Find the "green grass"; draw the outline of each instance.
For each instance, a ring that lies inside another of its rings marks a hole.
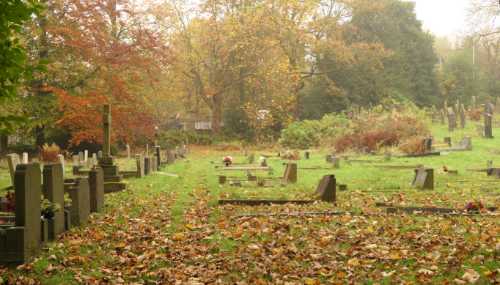
[[[500,206],[499,180],[487,177],[484,173],[465,171],[469,168],[485,168],[487,159],[500,163],[500,139],[490,140],[478,137],[473,124],[449,134],[445,126],[433,126],[432,132],[437,142],[450,135],[455,143],[465,135],[472,135],[474,151],[468,152],[449,152],[437,157],[409,158],[394,158],[388,163],[380,156],[362,156],[354,159],[377,160],[377,164],[406,165],[424,164],[435,169],[436,190],[422,191],[410,188],[414,170],[391,170],[375,167],[374,163],[341,162],[341,169],[299,170],[299,182],[293,185],[259,188],[249,184],[242,187],[220,186],[216,176],[222,172],[214,168],[224,155],[231,155],[239,162],[246,162],[241,152],[218,152],[199,149],[190,154],[188,160],[181,160],[153,175],[140,179],[130,179],[127,191],[107,195],[105,213],[94,215],[89,227],[72,230],[47,248],[32,265],[25,269],[10,269],[2,274],[12,278],[29,277],[46,284],[79,284],[83,280],[135,282],[139,284],[156,281],[169,284],[177,280],[186,283],[195,279],[210,283],[216,280],[231,284],[244,279],[250,284],[275,283],[279,280],[302,283],[309,279],[328,284],[350,279],[368,284],[417,283],[441,283],[463,277],[464,269],[471,268],[481,274],[478,284],[489,284],[491,273],[500,268],[495,247],[498,242],[500,223],[498,218],[417,216],[394,216],[286,218],[265,217],[236,219],[233,215],[258,212],[309,211],[332,210],[332,205],[323,203],[306,206],[217,207],[217,199],[238,198],[311,199],[320,177],[335,173],[338,183],[348,184],[348,192],[337,192],[338,202],[336,209],[377,214],[381,213],[375,202],[386,201],[404,205],[453,207],[462,208],[468,201],[481,200],[489,206]],[[325,160],[326,150],[314,150],[311,159],[298,161],[299,168],[316,166],[329,167]],[[284,170],[283,160],[272,158],[267,161],[274,170],[273,176],[281,176]],[[0,163],[0,187],[8,186],[10,181],[6,169]],[[118,159],[121,169],[133,169],[136,165],[130,160]],[[443,166],[460,171],[458,176],[449,176],[441,170]],[[423,274],[423,269],[433,271],[432,275]],[[493,130],[500,138],[500,127]],[[243,177],[245,173],[226,173]],[[178,177],[167,175],[174,172]],[[57,270],[47,271],[52,266]]]

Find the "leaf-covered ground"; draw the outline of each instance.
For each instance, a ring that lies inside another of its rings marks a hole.
[[[263,188],[218,186],[215,166],[225,152],[194,150],[188,160],[180,161],[147,178],[130,180],[127,191],[106,196],[106,212],[93,216],[88,227],[74,229],[47,246],[36,260],[21,267],[2,270],[3,282],[10,284],[170,284],[471,284],[494,284],[500,282],[500,216],[386,215],[383,208],[375,207],[376,202],[413,206],[440,206],[462,208],[468,201],[481,200],[488,206],[500,206],[499,182],[481,173],[464,171],[468,168],[484,168],[486,159],[496,159],[495,142],[474,138],[474,152],[457,152],[438,157],[418,159],[395,159],[385,163],[381,157],[362,157],[381,162],[342,164],[339,170],[299,170],[299,183],[285,187]],[[334,172],[340,182],[348,185],[349,191],[338,193],[338,206],[322,203],[304,206],[289,205],[249,207],[216,205],[219,198],[311,198],[317,183],[322,176]],[[412,170],[379,169],[378,164],[412,165],[422,163],[436,168],[436,191],[420,191],[411,189]],[[326,166],[323,153],[313,152],[313,159],[299,161],[299,167]],[[350,214],[330,216],[302,216],[301,212],[346,211]],[[269,159],[276,177],[281,175],[284,168],[280,159]],[[459,176],[451,176],[440,170],[443,165],[459,170]],[[232,152],[239,162],[245,161],[241,153]],[[177,173],[178,178],[165,173]]]

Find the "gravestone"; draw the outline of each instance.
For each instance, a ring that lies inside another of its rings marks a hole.
[[[126,189],[126,184],[121,182],[123,177],[119,175],[119,171],[118,166],[114,163],[114,159],[111,155],[111,112],[110,105],[104,105],[103,112],[103,130],[104,136],[103,151],[102,157],[99,161],[99,165],[102,169],[104,174],[104,189],[105,193],[117,192]]]
[[[448,107],[447,111],[448,121],[448,129],[450,132],[454,131],[457,125],[457,120],[455,112],[453,108],[452,107]]]
[[[494,107],[491,103],[487,103],[485,106],[484,113],[484,137],[487,138],[493,138],[492,128],[493,112]]]
[[[137,172],[136,176],[137,178],[141,178],[144,177],[144,160],[140,154],[137,154],[136,157],[136,166]]]
[[[27,152],[23,152],[22,155],[22,159],[21,163],[24,164],[28,164],[29,162],[29,156]]]
[[[88,178],[77,178],[72,182],[66,182],[64,186],[66,194],[67,192],[72,200],[70,209],[71,223],[72,225],[81,226],[87,223],[90,212],[90,197],[89,182]]]
[[[149,156],[149,144],[146,144],[146,156]]]
[[[73,155],[72,158],[72,163],[73,167],[78,166],[80,166],[79,160],[79,156],[77,155]]]
[[[129,144],[126,144],[127,159],[130,159],[131,157],[131,153],[129,152],[131,152]]]
[[[445,137],[444,139],[444,143],[448,144],[449,147],[453,146],[452,145],[452,141],[451,137]]]
[[[90,208],[90,212],[101,212],[104,206],[104,176],[102,168],[98,166],[94,166],[89,172],[89,192]]]
[[[88,150],[84,150],[84,162],[87,162],[89,157],[88,154]]]
[[[446,111],[443,109],[439,111],[440,120],[441,124],[445,124],[446,120]]]
[[[43,193],[45,198],[52,203],[59,205],[59,210],[55,212],[53,217],[50,219],[48,219],[48,236],[49,240],[54,240],[57,236],[65,231],[64,224],[64,173],[63,169],[62,164],[45,164],[43,170]]]
[[[97,154],[98,161],[99,160],[103,158],[103,153],[100,149]]]
[[[336,179],[334,175],[326,175],[321,179],[319,184],[318,185],[315,193],[317,194],[322,201],[326,202],[335,203],[336,201]]]
[[[173,151],[169,149],[167,149],[167,164],[171,164],[175,163],[176,157],[175,159],[175,155]]]
[[[10,176],[11,176],[11,182],[13,186],[14,184],[15,172],[18,165],[22,163],[21,162],[18,154],[12,153],[14,154],[8,154],[7,157],[8,164]]]
[[[150,164],[151,172],[153,173],[157,171],[157,167],[156,156],[154,156],[154,155],[150,157]]]
[[[463,129],[465,128],[466,124],[466,112],[465,108],[463,104],[461,104],[459,108],[460,127]]]
[[[415,169],[415,177],[413,181],[412,186],[419,189],[428,190],[433,190],[434,188],[434,169],[430,168],[427,168],[422,167]]]
[[[65,160],[64,155],[60,154],[57,155],[59,164],[61,164],[63,172],[63,176],[64,175],[65,169]]]
[[[472,138],[467,136],[462,139],[459,144],[459,148],[463,149],[464,150],[472,150]]]
[[[423,140],[423,146],[424,146],[423,148],[425,153],[433,152],[432,151],[433,139],[432,137],[428,137]]]
[[[0,262],[4,264],[17,263],[25,263],[32,259],[38,252],[44,234],[42,234],[41,209],[41,172],[39,163],[31,164],[20,164],[16,167],[14,179],[14,184],[16,201],[15,218],[15,224],[11,227],[5,226],[0,237]]]
[[[78,154],[78,160],[80,165],[84,164],[85,160],[84,159],[84,154],[81,150]]]
[[[287,163],[286,166],[283,177],[283,183],[285,184],[292,183],[296,183],[297,181],[297,164],[295,163]]]
[[[144,173],[146,176],[151,174],[151,161],[150,157],[146,156],[144,158]]]
[[[162,157],[161,154],[161,148],[160,146],[156,146],[154,147],[156,160],[157,167],[156,165],[157,170],[159,170],[161,166],[161,160],[162,162],[161,157]]]
[[[305,159],[308,159],[306,160],[310,159],[310,151],[305,151],[304,155]]]

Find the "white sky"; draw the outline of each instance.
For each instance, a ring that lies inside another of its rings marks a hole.
[[[411,0],[412,2],[416,2],[416,11],[418,19],[422,21],[425,29],[430,31],[437,36],[443,36],[452,37],[461,34],[466,31],[466,25],[467,11],[469,7],[470,0]]]

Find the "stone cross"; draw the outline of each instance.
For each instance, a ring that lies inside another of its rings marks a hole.
[[[103,109],[103,133],[104,137],[103,144],[103,158],[106,159],[110,157],[111,155],[111,109],[110,105],[106,104]]]

